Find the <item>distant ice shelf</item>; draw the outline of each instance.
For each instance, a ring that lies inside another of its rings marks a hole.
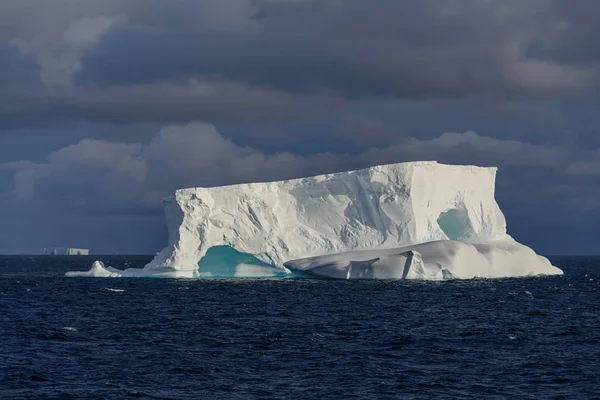
[[[338,279],[460,279],[562,274],[561,270],[526,246],[518,243],[507,234],[505,218],[494,199],[496,168],[439,164],[435,162],[412,162],[370,167],[365,169],[275,182],[245,184],[206,188],[190,188],[177,190],[174,197],[165,200],[165,211],[169,236],[169,245],[142,269],[121,270],[95,263],[90,272],[69,272],[67,276],[101,276],[197,278],[202,277],[314,277]]]
[[[44,248],[44,255],[53,255],[72,256],[76,256],[81,255],[85,256],[89,255],[89,249],[71,248],[54,248],[50,249]]]

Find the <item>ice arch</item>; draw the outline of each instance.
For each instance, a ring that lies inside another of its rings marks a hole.
[[[473,230],[467,211],[463,209],[451,209],[439,214],[437,221],[438,225],[447,237],[449,240],[462,241],[469,238],[473,234]]]
[[[262,261],[251,254],[240,252],[229,246],[214,246],[208,249],[205,255],[198,261],[198,277],[265,277],[287,275],[288,270],[277,267]]]

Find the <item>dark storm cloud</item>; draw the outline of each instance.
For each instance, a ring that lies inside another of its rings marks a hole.
[[[411,99],[460,98],[531,99],[582,95],[593,91],[599,82],[598,29],[594,18],[600,6],[593,0],[570,2],[558,0],[443,0],[377,0],[281,0],[179,1],[176,5],[157,0],[93,1],[83,0],[23,1],[11,0],[0,3],[0,47],[9,48],[39,65],[30,78],[40,80],[47,89],[24,92],[0,88],[0,110],[4,110],[3,118],[16,125],[33,120],[48,120],[48,114],[63,122],[70,119],[140,122],[184,122],[192,120],[271,121],[306,117],[338,97],[349,99],[407,98]],[[14,61],[14,55],[0,54],[7,65]],[[192,82],[212,88],[200,93]],[[306,103],[317,104],[312,110]]]
[[[31,87],[32,76],[39,72],[39,70],[34,62],[26,57],[20,54],[17,49],[6,47],[3,48],[0,44],[0,88],[4,88],[5,91],[9,88],[14,90]]]
[[[229,81],[189,79],[183,82],[177,82],[120,86],[83,88],[75,87],[63,90],[42,93],[29,91],[2,96],[0,92],[0,106],[6,104],[5,112],[0,107],[0,115],[3,119],[0,123],[7,127],[24,125],[65,125],[70,122],[85,121],[101,123],[130,123],[138,121],[152,123],[169,123],[181,121],[208,120],[215,122],[263,122],[296,120],[300,118],[312,118],[336,111],[345,103],[342,99],[325,94],[316,96],[295,96],[282,91],[250,86]]]
[[[500,95],[510,97],[549,97],[580,92],[598,83],[597,60],[593,58],[575,64],[557,54],[575,48],[596,47],[595,41],[582,42],[578,35],[592,38],[595,25],[578,23],[590,17],[575,12],[563,13],[563,2],[535,0],[526,2],[465,0],[460,2],[429,0],[409,1],[381,0],[373,2],[347,0],[343,1],[307,1],[295,2],[275,1],[253,2],[261,11],[262,18],[240,30],[214,32],[201,26],[167,25],[159,32],[124,27],[113,31],[95,51],[88,53],[82,81],[110,84],[156,81],[189,74],[218,75],[250,83],[277,87],[287,91],[302,92],[328,88],[349,97],[404,97],[413,98]],[[585,4],[592,13],[597,4],[589,1]],[[546,49],[540,56],[535,49]],[[554,58],[550,50],[558,52]]]
[[[553,60],[566,65],[583,65],[598,64],[600,60],[600,43],[596,39],[600,34],[600,25],[598,21],[600,14],[600,3],[592,1],[566,1],[554,1],[550,3],[549,12],[554,15],[553,22],[555,29],[550,31],[546,38],[535,43],[530,50],[530,55],[547,60]]]

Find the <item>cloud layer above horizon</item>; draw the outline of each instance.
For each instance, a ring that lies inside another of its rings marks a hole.
[[[100,252],[145,253],[159,250],[165,242],[160,199],[179,187],[216,185],[289,178],[395,162],[420,160],[500,166],[497,196],[508,217],[509,231],[541,251],[599,253],[592,237],[600,212],[597,204],[600,193],[600,50],[599,3],[592,0],[406,0],[214,0],[169,2],[165,0],[7,0],[0,4],[0,215],[6,227],[0,235],[0,252],[36,252],[48,246],[82,246]]]

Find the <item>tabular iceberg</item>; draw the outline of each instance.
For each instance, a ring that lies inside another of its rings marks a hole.
[[[169,245],[142,269],[117,270],[113,268],[86,272],[87,276],[116,276],[208,277],[309,276],[351,279],[433,279],[516,276],[563,273],[545,258],[513,240],[506,232],[506,221],[494,198],[496,169],[472,166],[445,165],[434,162],[410,162],[372,167],[365,169],[275,182],[253,183],[207,188],[190,188],[177,190],[174,197],[165,200],[165,211],[169,235]]]

